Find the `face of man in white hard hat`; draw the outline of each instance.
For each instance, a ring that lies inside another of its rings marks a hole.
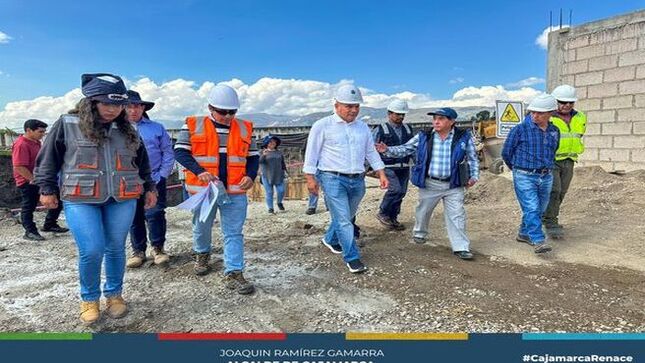
[[[350,123],[354,121],[358,115],[360,110],[360,104],[347,104],[336,101],[335,106],[335,110],[337,115],[346,122]]]
[[[232,121],[236,114],[237,110],[228,110],[220,109],[216,108],[211,105],[208,106],[208,107],[212,117],[218,122],[222,124],[226,124],[228,125]]]
[[[575,102],[572,102],[557,100],[558,107],[557,112],[561,114],[570,114],[572,111],[574,107]]]
[[[405,114],[403,113],[397,113],[392,111],[388,111],[388,118],[391,123],[398,125],[402,124],[405,117]]]

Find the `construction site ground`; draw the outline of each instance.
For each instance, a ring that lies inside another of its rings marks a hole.
[[[321,203],[317,215],[305,215],[306,201],[286,201],[286,211],[271,216],[262,202],[250,202],[245,230],[247,268],[244,275],[257,286],[256,294],[244,297],[226,289],[222,283],[221,236],[217,223],[214,228],[213,273],[203,277],[193,275],[191,257],[191,217],[189,212],[168,208],[167,250],[173,257],[165,269],[147,262],[142,268],[126,271],[124,294],[131,312],[119,321],[104,316],[92,327],[83,327],[78,319],[77,249],[70,235],[45,234],[47,241],[38,243],[22,240],[22,227],[6,216],[0,224],[0,331],[197,332],[336,332],[353,331],[494,332],[571,331],[594,332],[640,332],[645,330],[645,192],[645,171],[614,175],[597,168],[578,168],[570,191],[562,207],[561,223],[565,226],[566,238],[553,242],[554,252],[537,256],[530,246],[514,241],[521,215],[509,174],[497,176],[483,171],[480,183],[467,192],[467,226],[475,261],[462,261],[451,254],[440,205],[431,220],[431,242],[421,246],[410,242],[418,191],[413,185],[404,201],[400,220],[409,228],[403,232],[386,231],[375,218],[383,192],[371,184],[360,207],[358,223],[362,228],[362,256],[370,271],[360,275],[350,274],[339,255],[334,255],[319,242],[330,218]],[[42,221],[43,213],[37,213],[37,220]]]

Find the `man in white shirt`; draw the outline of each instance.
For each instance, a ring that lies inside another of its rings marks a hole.
[[[335,254],[343,254],[343,258],[352,274],[366,271],[367,267],[360,261],[360,253],[354,238],[352,219],[356,214],[360,202],[365,193],[365,159],[378,174],[381,189],[387,189],[388,181],[384,171],[384,165],[374,146],[369,127],[362,120],[356,120],[363,100],[360,90],[355,85],[343,85],[337,91],[335,97],[335,113],[319,120],[312,126],[308,138],[303,170],[306,176],[309,192],[317,195],[321,185],[325,194],[325,200],[331,214],[331,223],[321,242]]]

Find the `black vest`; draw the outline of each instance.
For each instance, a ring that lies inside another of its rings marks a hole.
[[[414,135],[410,126],[404,123],[401,129],[401,139],[397,134],[392,126],[387,121],[378,126],[378,134],[377,139],[389,146],[398,146],[407,143]],[[407,168],[411,166],[409,162],[412,156],[407,156],[399,158],[390,158],[382,155],[381,158],[384,163],[386,168]]]

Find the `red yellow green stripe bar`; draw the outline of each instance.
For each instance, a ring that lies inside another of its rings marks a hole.
[[[9,333],[0,333],[0,341],[32,341],[36,340],[45,341],[87,341],[92,340],[94,334],[88,333],[73,333],[29,332],[13,332]]]
[[[345,335],[346,340],[468,340],[469,334],[467,333],[416,333],[372,332],[347,332]]]

